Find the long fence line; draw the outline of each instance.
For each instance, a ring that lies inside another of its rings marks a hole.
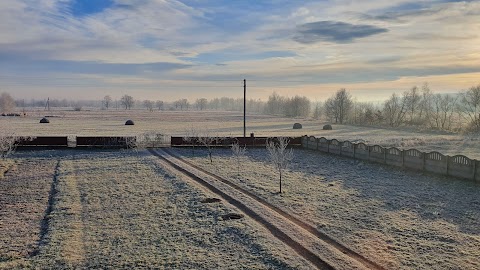
[[[369,145],[362,143],[353,143],[349,141],[339,141],[335,139],[328,140],[324,137],[318,138],[306,135],[302,137],[294,137],[290,138],[290,145],[352,158],[400,167],[418,170],[450,176],[467,179],[480,182],[480,161],[461,155],[450,156],[442,154],[438,152],[422,152],[416,149],[401,150],[395,147],[387,148],[377,145]],[[73,142],[73,147],[122,148],[132,148],[137,146],[138,141],[136,136],[76,136]],[[72,143],[67,136],[42,136],[29,139],[21,139],[16,143],[19,148],[43,147],[56,148],[63,148],[72,147]],[[249,146],[253,147],[264,146],[269,138],[265,137],[225,137],[216,139],[211,146],[230,146],[233,142],[237,142],[241,145]],[[171,137],[170,142],[171,146],[201,145],[199,137],[187,140],[182,137]],[[146,147],[155,147],[160,145],[157,142],[152,141]]]
[[[458,155],[452,156],[444,155],[438,152],[430,152],[426,153],[415,149],[402,150],[395,147],[387,148],[377,145],[372,146],[362,143],[353,143],[349,141],[339,141],[335,139],[328,140],[324,137],[316,138],[313,136],[303,136],[301,140],[303,148],[319,151],[352,158],[400,167],[418,170],[461,178],[467,179],[480,182],[480,162],[474,159],[471,159],[463,155]]]

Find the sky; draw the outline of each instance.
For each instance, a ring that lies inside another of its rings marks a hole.
[[[324,100],[341,88],[345,88],[358,100],[384,100],[394,92],[399,93],[426,83],[436,93],[453,93],[480,84],[480,1],[408,0],[372,1],[335,0],[303,1],[270,0],[31,0],[1,0],[0,5],[0,92],[7,92],[16,98],[102,99],[106,94],[116,98],[128,93],[138,100],[147,99],[171,101],[181,98],[243,97],[243,79],[247,79],[247,98],[266,99],[273,92],[288,96],[303,95],[315,100]]]

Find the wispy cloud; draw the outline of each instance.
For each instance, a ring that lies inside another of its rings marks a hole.
[[[398,86],[398,78],[409,78],[409,82],[441,77],[443,83],[448,76],[458,79],[460,75],[480,71],[480,40],[479,29],[480,1],[459,1],[427,0],[414,3],[410,0],[381,1],[377,0],[354,1],[346,0],[322,1],[258,1],[128,0],[81,1],[77,0],[0,1],[0,4],[0,88],[28,97],[31,91],[37,93],[35,84],[25,85],[21,77],[68,77],[71,81],[84,79],[85,74],[100,76],[101,80],[92,81],[91,88],[99,81],[105,86],[123,76],[133,79],[129,86],[140,91],[145,83],[134,85],[139,81],[155,84],[159,80],[230,80],[253,79],[266,82],[257,90],[262,93],[275,90],[282,80],[299,80],[298,91],[305,85],[317,85],[317,91],[322,91],[323,85],[344,84],[352,87],[356,84],[384,86],[386,81]],[[207,90],[198,91],[193,87],[178,88],[173,94],[188,96],[192,94],[205,95]],[[124,91],[123,87],[112,83],[108,91]],[[460,88],[465,88],[470,81],[455,80]],[[65,88],[52,85],[61,97]],[[104,95],[88,88],[84,93]],[[385,83],[375,84],[377,80]]]

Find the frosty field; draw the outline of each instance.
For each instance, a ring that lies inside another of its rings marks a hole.
[[[115,136],[138,135],[148,132],[153,132],[177,136],[184,136],[188,130],[194,129],[201,135],[207,133],[220,136],[243,136],[243,114],[239,112],[197,111],[172,111],[116,110],[102,111],[98,110],[86,111],[47,111],[39,110],[28,113],[27,117],[0,117],[0,127],[5,131],[13,132],[18,135],[33,136],[46,136],[50,135],[73,136],[77,135],[90,136]],[[301,136],[306,135],[319,137],[323,136],[329,139],[348,140],[357,142],[361,141],[371,144],[377,144],[390,147],[394,146],[406,149],[413,148],[426,152],[437,151],[449,155],[463,154],[471,158],[480,159],[480,136],[397,128],[393,129],[344,125],[333,125],[334,131],[325,131],[321,129],[325,122],[313,120],[293,119],[263,115],[247,115],[247,137],[251,132],[258,136]],[[52,116],[49,124],[39,124],[39,120],[46,115]],[[304,128],[297,130],[292,130],[294,122],[300,122]],[[135,122],[135,126],[125,126],[124,122],[130,118]]]
[[[15,173],[8,173],[0,186],[0,229],[2,233],[0,244],[0,269],[50,268],[83,269],[129,269],[143,267],[169,269],[193,268],[198,269],[309,269],[309,264],[293,255],[291,251],[269,235],[265,229],[248,219],[232,220],[223,220],[221,215],[237,211],[222,202],[209,204],[200,202],[211,194],[188,184],[179,176],[163,169],[157,158],[144,151],[66,151],[38,151],[32,158],[31,153],[20,152],[15,160],[17,167]],[[30,166],[42,169],[46,172],[32,177]],[[14,186],[21,178],[28,180],[22,187],[18,188]],[[52,183],[54,187],[53,198],[48,202],[49,190]],[[44,222],[42,219],[45,209],[49,211]],[[17,190],[14,197],[8,193]]]
[[[480,227],[480,200],[478,196],[479,184],[367,163],[306,150],[295,150],[295,158],[290,170],[284,177],[284,194],[278,195],[278,175],[269,163],[265,149],[248,149],[247,158],[239,168],[229,149],[215,149],[214,162],[210,163],[205,150],[197,149],[194,155],[190,149],[175,149],[183,157],[244,187],[272,203],[281,207],[313,224],[320,230],[353,247],[360,253],[381,264],[388,269],[476,269],[480,267]]]

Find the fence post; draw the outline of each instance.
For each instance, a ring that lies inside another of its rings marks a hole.
[[[473,181],[476,181],[476,166],[477,160],[472,160],[473,166]]]
[[[447,176],[450,175],[449,172],[450,158],[451,157],[447,155],[445,156],[446,158],[446,163],[447,161],[446,168],[446,174]]]
[[[315,138],[316,144],[316,149],[318,152],[319,148],[319,138]]]
[[[422,159],[423,163],[422,166],[424,172],[426,169],[426,153],[422,152],[421,151],[422,155]]]
[[[402,167],[405,167],[405,154],[404,150],[401,150],[402,160]]]
[[[331,153],[329,152],[330,146],[329,148],[330,144],[330,141],[332,140],[327,140],[327,153]]]
[[[356,159],[356,150],[357,146],[356,148],[357,144],[352,144],[353,146],[353,158]]]

